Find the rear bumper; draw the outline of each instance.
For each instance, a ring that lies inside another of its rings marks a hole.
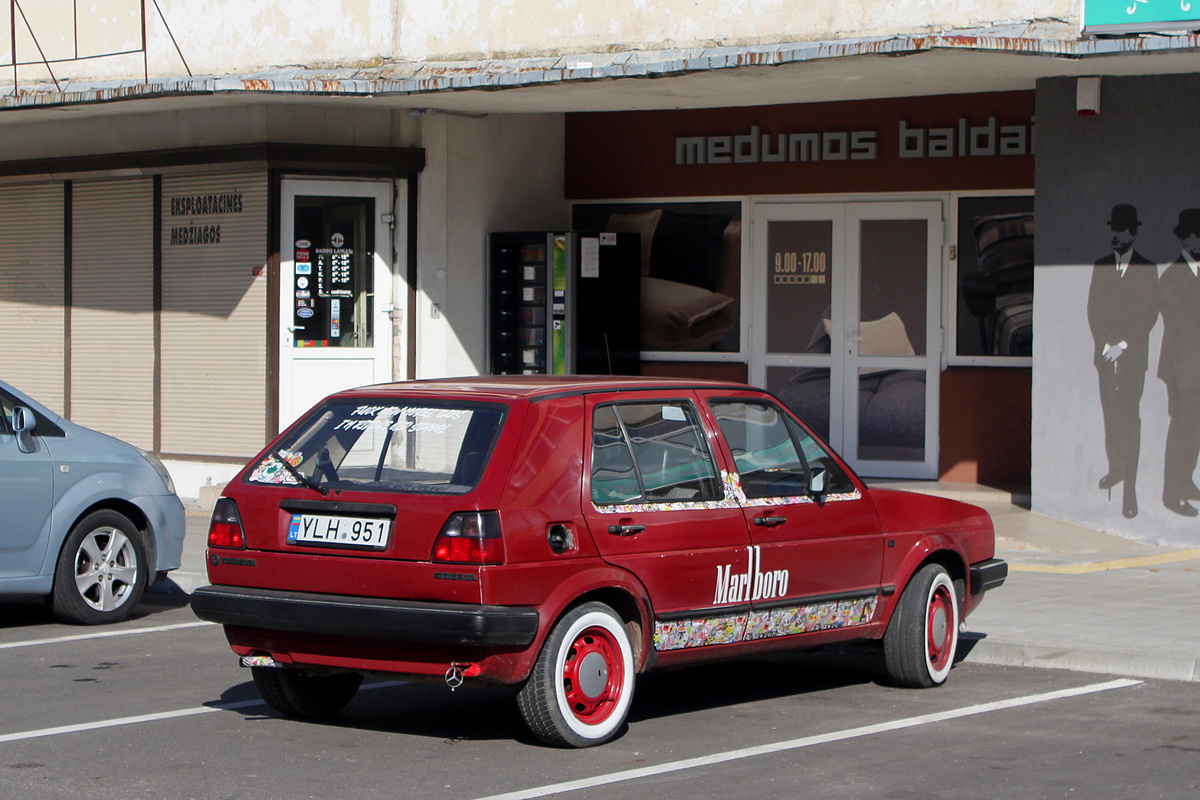
[[[1000,586],[1005,582],[1008,572],[1008,566],[1005,561],[993,558],[970,565],[970,583],[972,595],[977,596]]]
[[[426,644],[478,647],[523,647],[532,644],[538,630],[539,616],[535,608],[428,602],[355,597],[229,586],[204,586],[191,594],[191,608],[200,619],[225,625],[264,630],[285,631],[364,639]]]

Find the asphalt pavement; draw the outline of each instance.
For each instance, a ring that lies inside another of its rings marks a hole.
[[[994,519],[997,537],[997,556],[1008,561],[1011,570],[1004,586],[988,594],[979,609],[970,617],[960,647],[965,660],[978,663],[1063,669],[1143,678],[1200,681],[1200,549],[1183,549],[1148,545],[1030,512],[1026,497],[981,486],[914,482],[871,482],[875,485],[901,488],[960,499],[984,507]],[[204,553],[210,506],[195,501],[188,503],[188,530],[181,567],[154,591],[188,593],[206,583]]]

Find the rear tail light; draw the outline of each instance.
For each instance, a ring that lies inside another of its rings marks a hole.
[[[233,499],[226,497],[220,497],[214,507],[208,537],[208,546],[241,549],[245,549],[245,537],[237,506]]]
[[[474,564],[503,564],[504,554],[499,514],[494,511],[480,512],[459,512],[451,515],[443,527],[434,545],[432,560],[436,562]]]

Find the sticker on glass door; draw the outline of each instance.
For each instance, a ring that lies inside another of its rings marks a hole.
[[[295,347],[372,347],[374,337],[373,324],[374,274],[373,269],[375,200],[371,197],[334,197],[297,195],[294,207],[295,250],[293,328]]]

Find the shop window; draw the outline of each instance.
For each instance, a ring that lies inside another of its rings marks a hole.
[[[964,362],[985,364],[997,358],[1028,358],[1032,356],[1033,323],[1034,241],[1033,196],[1009,196],[1005,197],[960,197],[957,202],[956,322],[954,354]]]
[[[740,352],[741,204],[734,202],[704,202],[696,203],[633,203],[575,204],[571,226],[576,230],[640,234],[641,238],[641,348],[644,353],[735,353]]]

